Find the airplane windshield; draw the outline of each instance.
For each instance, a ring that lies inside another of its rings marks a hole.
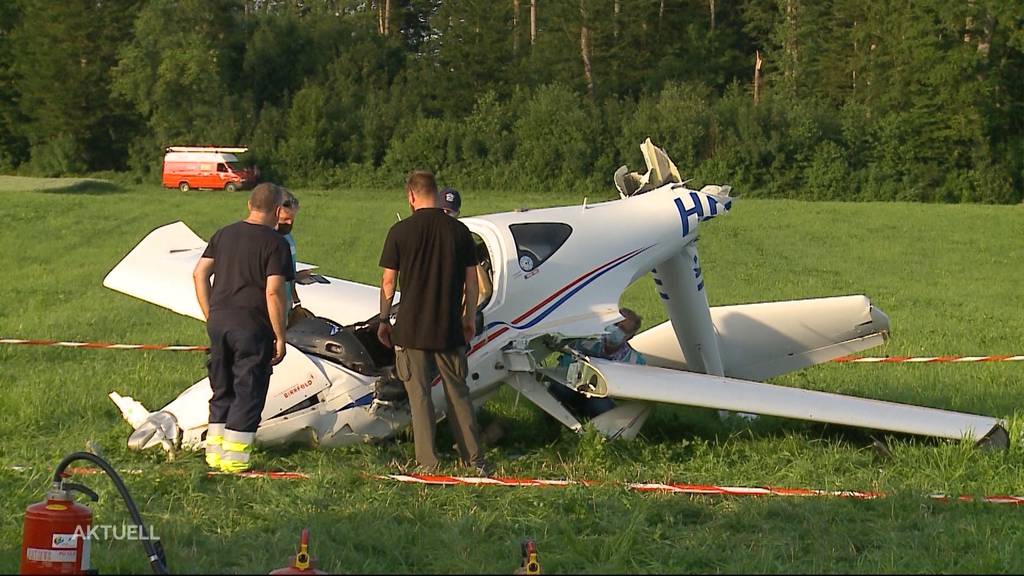
[[[572,233],[572,229],[569,225],[562,223],[526,223],[522,224],[513,224],[509,227],[517,246],[519,266],[523,271],[528,272],[538,267],[549,258],[562,246]]]

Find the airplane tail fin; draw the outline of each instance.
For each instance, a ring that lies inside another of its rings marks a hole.
[[[103,282],[104,286],[200,320],[204,319],[195,294],[192,272],[207,244],[186,225],[179,221],[153,230],[107,274]]]

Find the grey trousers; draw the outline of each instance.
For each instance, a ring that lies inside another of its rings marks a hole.
[[[478,466],[485,462],[479,438],[480,434],[466,382],[468,367],[465,347],[442,351],[431,351],[396,347],[396,371],[404,384],[409,398],[412,420],[416,458],[420,466],[427,468],[436,467],[438,463],[435,447],[435,434],[436,418],[431,395],[432,384],[438,372],[443,383],[448,405],[447,419],[457,443],[462,462]]]

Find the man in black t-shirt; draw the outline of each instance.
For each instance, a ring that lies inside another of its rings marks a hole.
[[[248,203],[249,213],[247,218],[218,230],[212,237],[193,274],[197,298],[207,322],[207,329],[211,342],[208,370],[212,391],[206,443],[206,461],[210,467],[232,473],[249,470],[252,445],[266,399],[273,367],[285,356],[285,289],[294,276],[289,245],[274,229],[281,213],[284,196],[282,189],[274,184],[263,183],[255,186]]]
[[[406,183],[407,198],[414,215],[392,226],[387,236],[380,260],[384,270],[381,291],[381,309],[378,336],[382,343],[396,349],[396,369],[407,390],[411,409],[416,457],[421,468],[428,471],[436,469],[438,464],[434,439],[436,421],[431,395],[432,382],[439,371],[449,406],[447,415],[463,461],[474,466],[484,475],[488,472],[479,438],[479,431],[466,383],[467,365],[467,346],[474,338],[476,305],[478,297],[477,260],[472,236],[464,224],[449,216],[439,207],[437,185],[430,172],[412,172]],[[397,320],[393,330],[390,322],[391,306],[400,275],[402,295]]]

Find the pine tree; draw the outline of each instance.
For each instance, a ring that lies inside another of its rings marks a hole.
[[[36,168],[46,172],[94,169],[123,168],[126,144],[136,127],[136,118],[110,93],[110,69],[115,65],[118,47],[131,35],[130,23],[136,10],[136,0],[112,0],[105,2],[78,0],[51,2],[44,0],[24,0],[22,18],[12,37],[14,84],[18,92],[20,109],[25,118],[24,133],[31,145]]]
[[[23,128],[25,120],[21,114],[17,104],[17,93],[15,88],[13,63],[14,53],[11,36],[20,18],[19,6],[14,2],[0,3],[0,171],[11,170],[26,159],[28,150],[27,141],[17,132]]]
[[[178,144],[208,144],[233,145],[246,130],[242,127],[255,119],[243,106],[241,97],[245,84],[242,74],[242,57],[245,38],[239,18],[242,13],[242,4],[235,0],[151,0],[140,10],[133,27],[134,38],[119,51],[119,62],[114,71],[114,90],[133,105],[147,122],[148,134],[135,148],[137,165],[152,165],[166,146]]]

